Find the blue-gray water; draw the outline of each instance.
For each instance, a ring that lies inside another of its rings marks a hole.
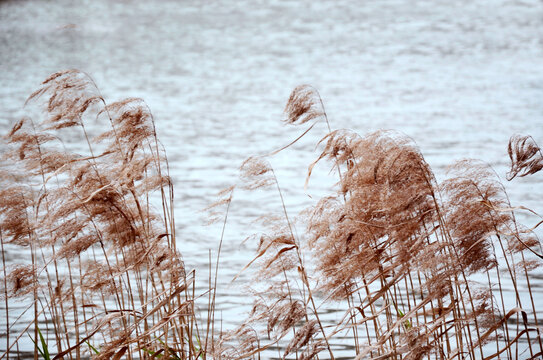
[[[291,90],[298,84],[311,84],[320,90],[333,128],[349,128],[361,133],[383,128],[399,130],[414,139],[440,179],[452,161],[472,156],[490,163],[503,178],[508,166],[507,142],[514,133],[530,134],[543,146],[543,2],[534,0],[384,1],[142,1],[0,1],[0,128],[3,132],[22,115],[25,98],[51,73],[68,68],[80,69],[91,75],[108,101],[141,96],[149,105],[157,121],[159,136],[167,151],[176,189],[178,235],[187,265],[196,267],[206,278],[208,250],[216,251],[221,226],[204,227],[201,210],[210,203],[215,192],[237,181],[237,167],[247,156],[269,152],[289,142],[303,130],[281,125],[282,111]],[[238,296],[241,289],[230,281],[250,258],[254,244],[241,242],[252,230],[251,219],[266,212],[261,203],[278,201],[272,193],[255,198],[243,193],[235,200],[229,219],[221,263],[219,299],[225,327],[233,326],[247,309],[250,299]],[[303,187],[307,165],[315,158],[314,145],[327,131],[324,125],[318,126],[290,151],[280,155],[272,162],[284,191],[289,211],[296,213],[330,190],[333,181],[322,166],[305,193]],[[542,210],[543,174],[506,183],[513,203]],[[543,280],[534,279],[539,309],[543,306]],[[530,226],[535,218],[525,218]]]

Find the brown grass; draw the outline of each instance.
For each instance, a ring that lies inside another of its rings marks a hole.
[[[350,131],[339,130],[328,133],[321,141],[322,149],[316,161],[309,166],[307,182],[317,162],[327,160],[338,173],[338,188],[336,193],[323,198],[306,213],[307,233],[297,238],[283,200],[283,218],[276,219],[270,233],[259,237],[257,255],[247,266],[257,263],[257,279],[269,285],[257,293],[253,311],[239,329],[250,328],[269,343],[260,345],[260,351],[279,344],[279,357],[293,356],[305,359],[317,357],[334,358],[334,339],[347,336],[352,340],[355,359],[372,358],[378,359],[535,358],[543,355],[540,329],[530,281],[530,272],[542,264],[536,257],[541,251],[541,244],[531,230],[525,230],[517,223],[514,211],[500,182],[488,166],[473,160],[460,161],[451,167],[449,178],[440,184],[413,141],[400,133],[381,131],[363,136]],[[296,125],[323,120],[329,123],[318,92],[309,85],[295,88],[285,109],[288,122]],[[541,169],[541,151],[531,138],[513,137],[509,148],[512,164],[511,176],[533,174]],[[272,168],[262,159],[249,158],[242,166],[242,179],[249,182],[245,187],[253,190],[265,186],[274,186],[282,200],[281,190]],[[344,317],[332,325],[323,325],[318,310],[331,301],[345,306]],[[241,342],[234,346],[238,357],[254,357],[258,350]],[[507,286],[513,287],[514,307],[506,301]]]
[[[20,339],[27,336],[26,329],[35,328],[31,338],[38,339],[38,323],[45,334],[54,334],[54,344],[49,343],[50,351],[58,358],[78,359],[92,352],[90,346],[101,349],[96,358],[148,358],[152,353],[173,354],[185,358],[196,358],[201,350],[195,339],[199,331],[194,312],[194,272],[187,273],[181,255],[176,247],[172,186],[167,171],[165,154],[157,140],[152,115],[141,99],[128,99],[110,104],[106,103],[90,77],[78,71],[71,70],[51,75],[27,101],[29,105],[43,106],[45,116],[39,123],[27,117],[18,122],[6,137],[11,147],[4,159],[0,200],[1,213],[0,224],[3,250],[19,247],[31,255],[29,265],[8,269],[4,278],[5,292],[11,300],[30,294],[35,326],[29,324],[21,334],[8,334],[18,320],[6,318],[9,348],[2,358],[8,358]],[[87,141],[87,152],[79,154],[68,149],[72,136]],[[106,130],[92,138],[87,128],[89,122]],[[161,208],[155,209],[151,196],[158,198]]]
[[[215,280],[209,279],[207,322],[202,322],[195,309],[195,272],[186,270],[176,240],[173,194],[165,153],[157,138],[152,113],[141,99],[126,99],[108,105],[89,75],[72,70],[52,74],[29,99],[26,106],[42,106],[43,120],[25,118],[16,123],[6,137],[10,148],[2,160],[0,199],[0,235],[3,259],[2,283],[6,314],[7,351],[0,358],[17,358],[20,339],[29,335],[37,341],[41,331],[48,336],[48,348],[56,359],[80,359],[92,355],[95,359],[146,358],[194,359],[199,358],[257,358],[276,350],[278,358],[337,358],[337,339],[348,338],[352,343],[352,358],[394,359],[535,358],[543,356],[543,347],[530,273],[541,264],[541,244],[533,232],[542,222],[528,229],[517,223],[515,212],[528,209],[512,206],[500,182],[488,165],[469,159],[452,165],[448,179],[439,184],[413,140],[399,133],[381,131],[362,136],[348,130],[332,130],[318,90],[306,85],[295,88],[285,109],[287,123],[309,126],[304,135],[319,121],[325,121],[330,131],[321,141],[321,153],[309,167],[306,186],[317,162],[327,161],[338,176],[337,191],[323,198],[301,215],[306,229],[300,237],[286,205],[279,179],[265,157],[251,157],[241,165],[241,183],[224,191],[211,209],[223,206],[223,235],[236,186],[253,191],[267,187],[275,191],[282,207],[280,215],[261,218],[271,231],[253,238],[258,241],[255,257],[243,268],[255,267],[259,285],[255,286],[253,310],[238,328],[218,335],[215,316],[217,277],[222,236],[215,265]],[[513,164],[508,179],[536,173],[543,168],[542,151],[530,137],[515,136],[510,140],[509,155]],[[32,323],[10,317],[8,308],[21,298],[29,299]],[[28,253],[28,261],[6,268],[6,251]],[[332,303],[343,307],[343,315],[331,324],[322,309]],[[70,150],[71,139],[83,139],[87,145],[85,154]],[[93,137],[90,130],[98,125],[104,131]],[[34,359],[45,349],[37,342]],[[513,293],[513,305],[506,297]]]

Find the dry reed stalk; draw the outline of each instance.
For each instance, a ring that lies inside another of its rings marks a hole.
[[[4,242],[2,232],[0,228],[0,243],[2,254],[3,276],[4,284],[5,310],[6,332],[6,344],[10,344],[10,336],[9,338],[10,330],[9,307],[7,281],[6,262],[5,255],[6,255],[4,247]],[[8,355],[5,360],[9,360],[9,353]]]

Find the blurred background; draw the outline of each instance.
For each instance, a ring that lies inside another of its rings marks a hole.
[[[413,138],[440,180],[446,176],[447,165],[464,158],[479,158],[492,166],[504,182],[508,166],[507,145],[511,134],[530,134],[543,147],[543,4],[540,0],[376,1],[325,0],[315,1],[167,1],[68,1],[0,1],[0,129],[3,135],[24,113],[24,101],[52,72],[75,68],[90,74],[109,103],[127,97],[143,97],[154,114],[159,137],[167,151],[175,189],[179,247],[188,267],[195,267],[203,280],[208,277],[209,251],[215,257],[221,232],[221,224],[206,227],[205,209],[220,189],[238,182],[238,167],[246,157],[266,153],[289,143],[306,129],[283,125],[283,109],[294,86],[310,83],[320,91],[332,128],[348,128],[362,134],[379,129],[395,129]],[[231,280],[251,258],[256,244],[242,241],[257,229],[252,222],[257,216],[278,210],[278,197],[272,190],[255,194],[236,193],[228,221],[219,274],[218,307],[225,329],[233,326],[243,318],[252,299],[241,295],[252,272],[246,271],[234,284]],[[271,160],[284,193],[289,213],[295,214],[314,203],[318,197],[333,192],[335,180],[326,165],[316,169],[307,191],[303,191],[307,166],[316,158],[315,145],[328,131],[321,123],[299,142]],[[513,205],[523,205],[542,212],[543,173],[505,183]],[[540,309],[543,304],[543,276],[535,275],[534,281]],[[529,227],[538,221],[532,217],[520,217]]]

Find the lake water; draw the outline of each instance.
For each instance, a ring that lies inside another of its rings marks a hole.
[[[209,248],[215,254],[220,236],[220,225],[207,227],[201,210],[209,204],[218,190],[237,182],[237,168],[246,157],[279,148],[298,136],[303,130],[282,125],[282,111],[293,87],[308,83],[319,89],[333,128],[350,128],[361,134],[378,129],[395,129],[413,137],[440,180],[449,164],[461,158],[478,158],[491,164],[503,179],[508,166],[507,143],[513,133],[530,134],[543,146],[543,3],[538,0],[504,0],[412,1],[390,0],[356,2],[343,0],[301,1],[128,1],[21,1],[0,1],[0,130],[4,133],[23,113],[23,101],[50,73],[75,67],[92,75],[108,102],[128,97],[141,97],[148,103],[156,119],[159,136],[168,153],[175,188],[179,244],[188,267],[195,267],[206,280]],[[233,327],[246,311],[252,299],[239,295],[251,272],[246,273],[233,285],[230,281],[250,259],[256,244],[241,242],[254,231],[251,220],[277,205],[277,196],[270,192],[253,197],[249,194],[237,194],[230,213],[221,264],[218,304],[223,316],[224,327]],[[307,166],[317,156],[313,146],[326,132],[326,126],[318,125],[293,148],[271,160],[285,194],[288,211],[294,214],[313,203],[318,196],[331,192],[333,181],[325,167],[319,168],[306,193],[303,188]],[[506,184],[514,205],[524,205],[542,211],[543,173]],[[534,278],[538,308],[543,308],[543,277]],[[534,218],[525,218],[529,225],[535,223]]]

